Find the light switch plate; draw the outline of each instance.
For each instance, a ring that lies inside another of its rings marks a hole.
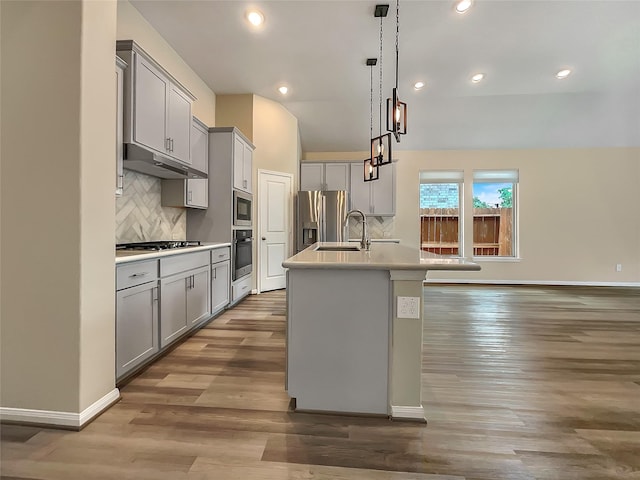
[[[411,297],[397,296],[397,318],[418,319],[420,318],[420,297]]]

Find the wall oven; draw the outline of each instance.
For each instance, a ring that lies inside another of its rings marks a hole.
[[[234,190],[233,193],[233,226],[252,226],[252,195],[240,191]]]
[[[251,273],[252,271],[252,230],[234,230],[233,251],[233,279],[234,281]]]

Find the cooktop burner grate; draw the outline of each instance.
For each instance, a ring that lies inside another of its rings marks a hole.
[[[149,242],[142,242],[118,244],[116,246],[116,250],[161,250],[197,246],[201,245],[201,241],[151,241]]]

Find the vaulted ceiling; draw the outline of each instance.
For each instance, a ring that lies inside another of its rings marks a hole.
[[[401,98],[409,104],[408,133],[395,148],[404,150],[640,146],[640,1],[555,0],[477,0],[466,14],[456,14],[453,1],[402,0],[399,4],[399,87]],[[370,68],[364,64],[368,57],[378,57],[380,24],[373,14],[376,2],[363,0],[351,1],[310,0],[246,2],[242,1],[135,0],[131,2],[216,94],[252,93],[280,102],[298,118],[303,151],[345,151],[368,150],[370,134]],[[389,14],[384,20],[383,97],[389,96],[394,83],[396,3],[390,2]],[[261,10],[266,20],[260,29],[251,28],[244,15],[251,6]],[[374,134],[378,129],[378,69],[374,66]],[[562,67],[571,69],[573,74],[561,81],[554,76]],[[483,71],[486,79],[474,85],[469,77]],[[276,90],[281,84],[290,87],[285,97]],[[417,80],[427,84],[420,92],[412,87]]]

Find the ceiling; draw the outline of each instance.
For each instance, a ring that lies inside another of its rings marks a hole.
[[[476,0],[472,8],[462,15],[455,12],[452,0],[430,1],[402,0],[399,6],[399,93],[408,104],[408,132],[393,149],[410,150],[640,146],[640,1]],[[298,119],[303,151],[363,151],[369,149],[369,123],[370,68],[364,64],[368,57],[378,57],[380,20],[373,15],[376,1],[245,1],[132,0],[134,6],[216,94],[252,93],[280,102]],[[389,15],[384,19],[383,96],[389,97],[394,83],[396,2],[390,2]],[[267,19],[261,29],[252,29],[243,17],[248,7],[258,7]],[[374,136],[378,128],[378,69],[374,66]],[[555,79],[555,73],[565,67],[574,72],[564,80]],[[475,72],[485,72],[486,79],[474,85],[469,79]],[[276,89],[284,83],[290,88],[285,98]],[[427,84],[421,91],[414,90],[413,84],[420,80]]]

